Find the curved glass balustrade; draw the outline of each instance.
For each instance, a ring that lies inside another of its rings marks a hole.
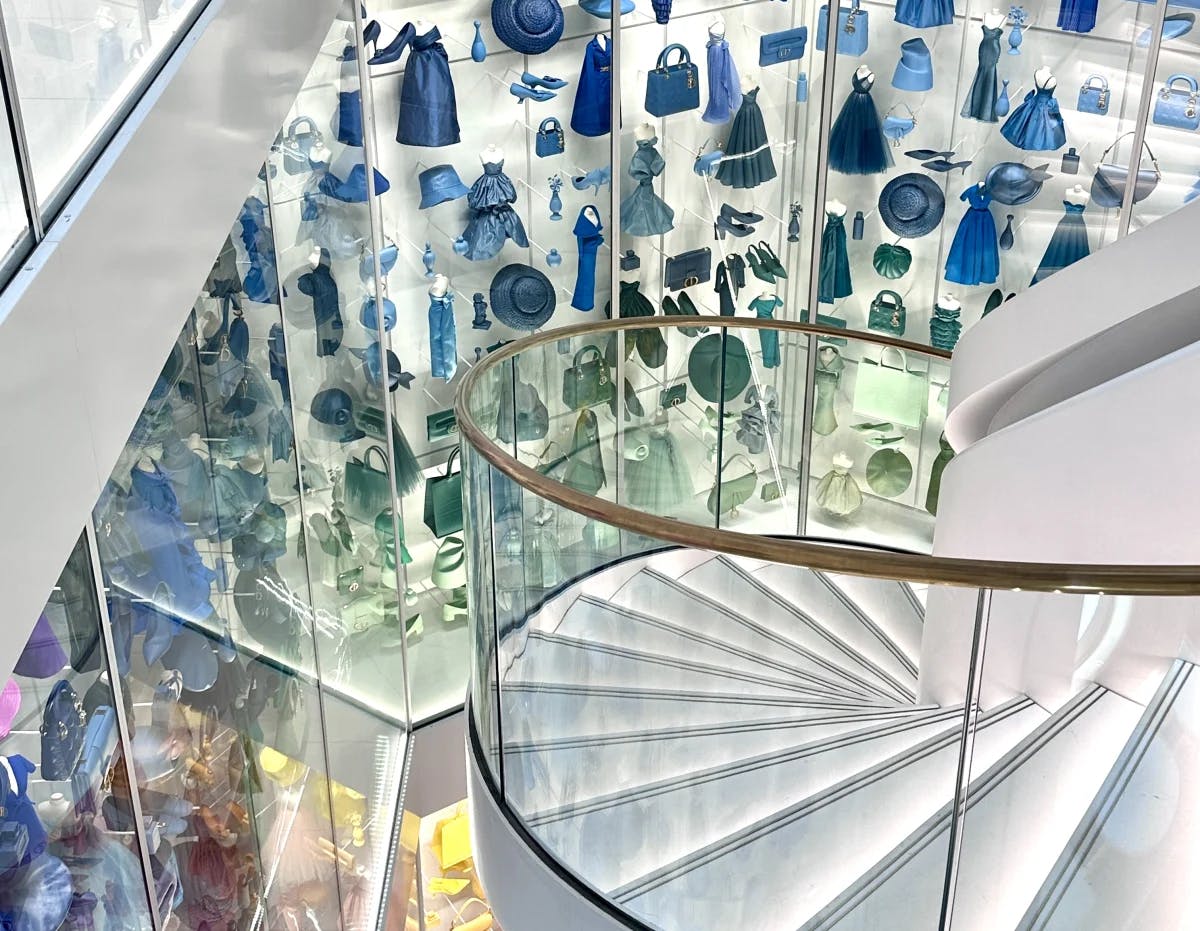
[[[473,748],[494,792],[583,892],[645,928],[1116,928],[1134,923],[1173,927],[1186,905],[1173,895],[1144,896],[1196,852],[1186,785],[1198,764],[1187,749],[1200,706],[1193,670],[1194,601],[1200,582],[1196,568],[1002,564],[928,557],[937,485],[950,452],[940,447],[942,358],[867,334],[707,317],[694,321],[621,322],[574,328],[507,347],[471,373],[459,397],[475,655],[471,699]],[[764,369],[776,341],[782,365]],[[816,420],[811,447],[797,443]]]

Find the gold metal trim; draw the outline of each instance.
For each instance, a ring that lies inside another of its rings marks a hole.
[[[1134,565],[1034,563],[950,558],[875,550],[852,542],[833,544],[759,536],[697,525],[645,513],[575,491],[525,465],[490,439],[472,418],[466,402],[485,373],[518,354],[563,339],[646,327],[673,328],[696,325],[695,318],[683,317],[607,321],[570,326],[523,338],[501,348],[473,367],[458,389],[455,408],[463,442],[471,445],[491,466],[534,494],[584,516],[632,532],[679,545],[837,573],[907,582],[995,589],[1141,595],[1200,595],[1200,565]],[[766,329],[810,335],[827,335],[898,348],[947,361],[949,353],[918,344],[876,334],[787,321],[704,316],[705,326],[739,329]]]

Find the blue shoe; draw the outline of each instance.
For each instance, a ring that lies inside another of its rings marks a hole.
[[[582,176],[573,176],[571,180],[574,188],[581,191],[585,190],[589,187],[593,187],[598,196],[600,186],[604,184],[611,184],[611,166],[606,166],[590,171]]]
[[[368,65],[377,65],[393,63],[399,60],[404,50],[415,36],[415,28],[412,23],[407,23],[397,34],[393,40],[388,46],[381,50],[376,47],[375,53],[368,61]],[[367,31],[371,31],[369,25]]]
[[[551,90],[557,90],[566,86],[568,82],[565,80],[556,78],[549,76],[537,77],[527,72],[523,72],[521,79],[522,83],[531,88],[535,88],[542,87]]]
[[[536,102],[546,102],[558,96],[551,91],[532,89],[521,84],[513,83],[510,86],[510,93],[514,95],[519,102],[523,100],[532,100]]]
[[[1195,14],[1191,12],[1182,12],[1168,15],[1165,19],[1163,26],[1163,42],[1178,38],[1188,33],[1193,28],[1195,21]],[[1139,36],[1136,42],[1137,47],[1145,48],[1150,45],[1153,32],[1152,28],[1146,28]]]
[[[726,234],[729,233],[738,238],[746,237],[756,232],[753,226],[744,225],[738,221],[724,215],[719,215],[716,220],[714,227],[715,239],[724,239]]]

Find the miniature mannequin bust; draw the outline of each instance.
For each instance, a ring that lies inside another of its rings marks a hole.
[[[435,276],[432,284],[429,289],[429,295],[440,298],[445,296],[450,286],[450,279],[442,273]]]
[[[320,247],[314,247],[307,259],[309,265],[315,270],[321,264],[322,256],[322,251]]]
[[[594,37],[604,51],[608,51],[610,47],[610,40],[606,33],[595,33]]]
[[[1050,68],[1043,66],[1035,71],[1034,76],[1035,84],[1040,88],[1053,90],[1057,86],[1057,82]]]
[[[997,29],[1002,27],[1007,19],[1007,15],[994,8],[989,12],[983,16],[983,25],[990,29]]]
[[[940,296],[937,301],[937,306],[943,309],[951,311],[960,310],[962,305],[951,293],[945,293]]]
[[[716,15],[709,23],[708,30],[710,36],[723,38],[726,33],[726,23],[724,17],[720,15]]]
[[[826,212],[840,217],[844,217],[848,209],[845,204],[836,199],[826,201],[825,207]]]
[[[1066,197],[1073,202],[1078,203],[1086,203],[1090,201],[1090,192],[1077,183],[1070,189],[1066,193]]]
[[[504,151],[494,144],[489,144],[479,153],[479,157],[482,164],[492,163],[497,164],[503,162],[504,158]]]
[[[752,89],[759,86],[757,78],[757,72],[753,70],[749,70],[741,72],[741,84],[743,89],[748,88]]]
[[[859,81],[868,83],[868,85],[873,84],[875,76],[873,72],[866,64],[859,66],[856,70],[856,75]]]
[[[655,127],[647,122],[644,122],[637,127],[635,131],[635,138],[640,141],[647,141],[657,136]]]

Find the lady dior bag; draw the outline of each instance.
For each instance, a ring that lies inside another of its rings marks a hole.
[[[1200,125],[1200,85],[1194,77],[1183,74],[1173,74],[1166,81],[1156,97],[1152,120],[1155,124],[1177,129],[1196,130]]]
[[[1085,80],[1080,90],[1077,103],[1077,110],[1081,112],[1105,115],[1109,112],[1110,98],[1110,91],[1107,79],[1101,75],[1092,74]]]
[[[698,67],[692,62],[689,51],[681,44],[675,43],[665,47],[658,57],[656,68],[648,73],[645,109],[654,116],[665,116],[700,108]],[[679,52],[679,60],[674,64],[668,64],[672,52]]]

